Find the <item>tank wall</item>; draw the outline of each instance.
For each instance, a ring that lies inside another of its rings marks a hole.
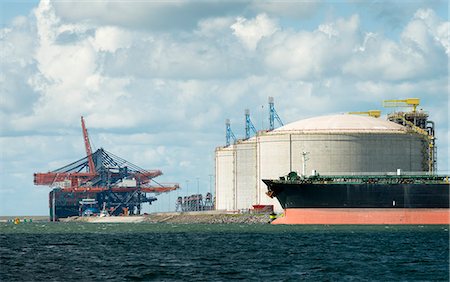
[[[301,173],[303,165],[302,154],[303,150],[310,153],[307,155],[306,172],[309,175],[313,169],[323,174],[343,174],[355,172],[393,172],[399,169],[417,172],[427,170],[423,165],[424,158],[426,159],[426,153],[423,152],[423,139],[416,135],[394,134],[323,134],[305,135],[292,135],[292,169]]]
[[[236,147],[236,182],[235,180],[236,188],[236,207],[238,210],[249,209],[253,207],[251,206],[257,203],[257,177],[256,173],[257,169],[256,154],[256,142],[245,142],[247,143],[237,144]]]
[[[274,205],[274,208],[277,212],[282,210],[281,206],[276,199],[272,199],[266,195],[267,189],[266,185],[260,179],[275,179],[290,172],[291,166],[290,158],[291,154],[291,135],[276,135],[266,136],[268,135],[258,137],[258,146],[257,150],[258,156],[258,186],[259,204]]]
[[[216,209],[219,210],[229,210],[227,211],[235,210],[235,180],[234,171],[235,173],[234,165],[235,151],[233,147],[234,146],[230,146],[226,148],[218,148],[216,151],[216,177],[215,182],[216,191],[215,195],[216,199]]]

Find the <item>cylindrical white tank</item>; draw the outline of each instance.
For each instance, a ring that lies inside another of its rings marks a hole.
[[[273,204],[276,210],[282,210],[277,201],[269,198],[266,194],[266,186],[260,179],[273,179],[287,174],[291,171],[296,171],[301,174],[304,166],[302,152],[306,152],[306,171],[309,175],[313,169],[321,174],[336,174],[393,172],[397,170],[418,172],[427,170],[427,143],[421,135],[409,131],[404,127],[395,123],[371,117],[352,115],[333,115],[306,119],[291,123],[269,132],[259,132],[257,136],[228,147],[220,147],[216,149],[216,209],[235,210],[247,209],[256,204]]]
[[[235,199],[236,190],[235,183],[235,160],[235,145],[230,146],[216,149],[215,161],[216,165],[215,170],[216,170],[215,185],[216,190],[215,205],[217,210],[222,210],[231,211],[236,210]]]

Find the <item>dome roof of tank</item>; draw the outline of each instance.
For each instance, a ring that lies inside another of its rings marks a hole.
[[[354,132],[377,133],[405,133],[406,129],[404,126],[378,118],[347,114],[341,114],[339,115],[331,115],[315,117],[301,120],[287,124],[272,131],[275,133],[280,133],[286,131],[317,132]]]

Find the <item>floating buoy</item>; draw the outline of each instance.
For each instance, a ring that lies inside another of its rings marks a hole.
[[[19,218],[15,218],[14,220],[14,224],[19,224],[20,223],[20,219]]]

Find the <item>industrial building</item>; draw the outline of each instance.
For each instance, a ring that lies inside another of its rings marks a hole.
[[[261,179],[275,179],[292,171],[296,171],[302,174],[310,174],[313,170],[323,175],[333,175],[357,173],[374,173],[393,172],[399,170],[413,172],[431,171],[435,163],[434,128],[426,127],[432,122],[425,119],[420,126],[408,125],[408,121],[402,118],[391,121],[384,120],[371,116],[343,114],[310,118],[290,123],[273,130],[258,131],[254,137],[237,141],[226,146],[216,148],[215,155],[216,190],[216,210],[238,211],[251,209],[253,205],[273,205],[276,211],[282,210],[278,202],[266,195],[267,188]],[[423,116],[423,112],[416,112],[414,107],[415,116]],[[229,122],[226,129],[229,137]],[[390,115],[389,119],[400,115]]]

